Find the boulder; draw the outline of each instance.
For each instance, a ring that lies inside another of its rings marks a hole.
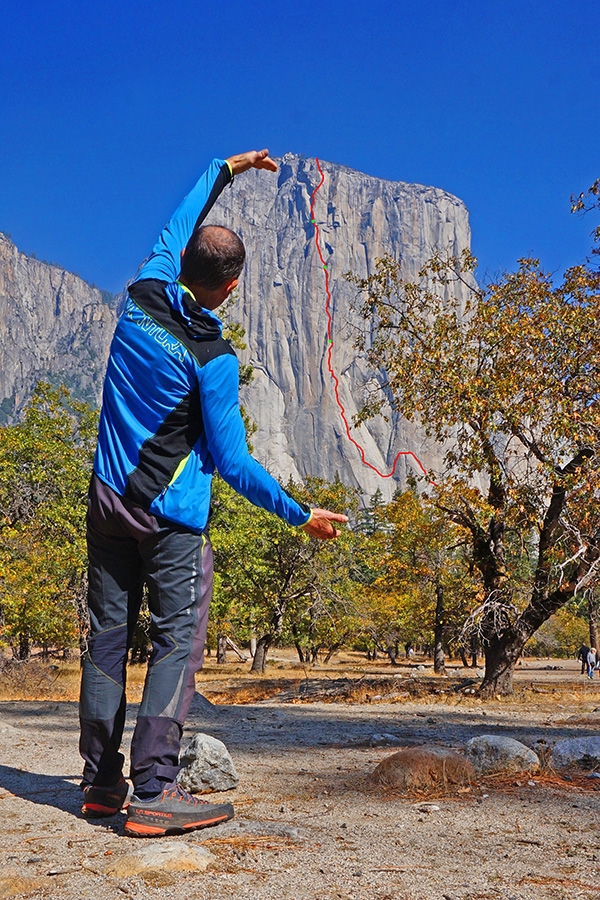
[[[582,767],[592,769],[600,764],[600,735],[575,738],[569,738],[558,741],[552,750],[551,761],[554,766],[560,767],[577,764]]]
[[[203,872],[216,859],[211,853],[202,847],[188,843],[180,842],[174,842],[152,841],[147,845],[133,852],[110,860],[104,867],[105,874],[120,877],[127,877],[154,872]]]
[[[466,745],[467,756],[477,774],[489,774],[503,772],[538,772],[540,768],[540,760],[535,752],[520,742],[508,737],[493,735],[482,735],[472,738]]]
[[[371,777],[371,781],[381,786],[401,791],[427,790],[466,785],[470,783],[473,773],[472,765],[462,754],[443,748],[425,745],[416,747],[405,748],[385,759],[377,766]]]
[[[177,781],[183,788],[191,793],[203,793],[215,791],[228,791],[238,786],[239,778],[230,755],[224,743],[213,737],[199,732],[184,751],[181,761],[183,767],[178,775]]]

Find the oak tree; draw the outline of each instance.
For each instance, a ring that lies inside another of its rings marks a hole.
[[[344,529],[339,539],[332,542],[321,542],[311,538],[300,528],[294,529],[273,515],[252,506],[219,479],[215,485],[211,537],[215,553],[215,592],[211,614],[217,627],[226,631],[232,627],[238,637],[259,636],[251,671],[264,672],[268,651],[275,642],[294,643],[313,656],[320,650],[333,650],[349,638],[354,583],[352,577],[354,562],[352,548],[357,539],[349,529]],[[357,504],[355,494],[338,481],[331,484],[312,478],[302,485],[289,482],[287,488],[299,500],[330,509],[349,511]]]
[[[466,251],[459,257],[433,258],[413,281],[404,280],[399,262],[389,257],[378,259],[374,273],[365,279],[349,276],[359,289],[359,303],[369,327],[358,343],[383,383],[384,395],[369,398],[356,422],[383,411],[386,400],[404,418],[421,423],[430,439],[440,442],[446,450],[444,471],[435,475],[437,507],[470,534],[472,560],[481,580],[484,596],[468,622],[480,637],[486,658],[482,696],[511,692],[514,667],[526,642],[555,611],[588,588],[598,577],[600,546],[600,269],[590,261],[570,268],[557,285],[535,259],[522,259],[516,272],[505,274],[483,289],[474,280],[475,259]]]
[[[73,399],[66,388],[40,383],[35,390],[20,423],[0,428],[0,639],[11,648],[15,658],[27,658],[33,645],[66,648],[77,642],[78,633],[84,637],[86,581],[85,518],[87,494],[97,430],[97,413],[84,403]]]

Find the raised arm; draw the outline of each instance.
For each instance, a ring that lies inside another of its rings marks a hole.
[[[154,279],[170,282],[175,280],[180,270],[180,254],[185,247],[195,227],[205,219],[223,189],[233,179],[233,172],[226,160],[214,159],[208,168],[179,206],[163,229],[149,257],[144,263],[135,280]]]
[[[232,181],[234,176],[253,168],[277,171],[277,164],[268,156],[268,149],[258,151],[250,151],[230,157],[226,160],[214,159],[207,170],[184,199],[162,231],[150,255],[142,266],[135,280],[154,279],[170,282],[175,280],[180,270],[180,255],[195,228],[199,226],[204,220],[226,185]]]

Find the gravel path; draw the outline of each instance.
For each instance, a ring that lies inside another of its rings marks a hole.
[[[459,749],[475,734],[505,734],[529,744],[540,738],[551,744],[561,737],[599,734],[599,695],[591,692],[584,703],[562,692],[559,705],[551,695],[541,695],[540,703],[504,701],[483,705],[474,700],[356,704],[262,702],[244,706],[212,706],[197,695],[185,736],[204,730],[226,742],[240,775],[240,788],[223,796],[233,801],[237,816],[230,824],[180,837],[145,842],[123,837],[123,814],[109,820],[88,821],[79,817],[77,705],[69,702],[0,702],[0,861],[0,898],[17,896],[62,900],[112,900],[116,897],[210,900],[241,898],[260,900],[318,898],[322,900],[510,900],[600,897],[600,792],[593,791],[595,781],[561,782],[553,778],[484,780],[467,793],[428,801],[383,794],[365,785],[366,776],[397,747],[432,742]],[[169,871],[159,867],[127,877],[110,875],[105,870],[123,856],[166,840],[208,849],[215,859],[206,872]]]

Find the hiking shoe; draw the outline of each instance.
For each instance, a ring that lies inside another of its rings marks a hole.
[[[123,808],[128,805],[130,787],[122,776],[120,781],[111,787],[89,785],[84,788],[84,801],[81,810],[84,817],[107,817],[115,815]]]
[[[124,830],[127,835],[140,837],[150,837],[181,833],[218,824],[234,817],[234,809],[231,803],[213,804],[192,795],[178,785],[165,789],[158,797],[148,800],[140,800],[133,795],[127,813],[127,820]]]

